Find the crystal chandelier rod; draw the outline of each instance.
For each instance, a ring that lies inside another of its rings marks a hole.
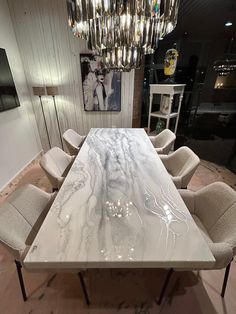
[[[179,0],[83,0],[67,0],[68,16],[69,25],[74,35],[80,38],[88,41],[88,48],[103,56],[104,64],[107,68],[126,71],[140,66],[142,55],[149,53],[153,53],[157,47],[160,36],[164,37],[175,28],[177,21],[177,16],[179,4]]]

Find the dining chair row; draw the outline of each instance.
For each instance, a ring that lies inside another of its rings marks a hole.
[[[176,137],[174,133],[170,129],[166,129],[159,134],[155,136],[150,136],[149,138],[158,154],[176,187],[179,188],[186,189],[191,179],[194,174],[200,163],[199,157],[189,148],[185,146],[181,147],[175,151],[169,154],[174,145]]]
[[[224,183],[220,182],[213,183],[195,192],[186,189],[200,162],[198,156],[191,150],[187,147],[182,147],[169,154],[174,144],[176,138],[174,133],[167,129],[156,136],[149,137],[156,150],[159,155],[171,178],[178,189],[180,194],[197,226],[208,245],[215,259],[215,263],[212,269],[222,269],[226,268],[220,296],[224,297],[228,279],[231,263],[236,253],[236,191]],[[157,304],[161,304],[164,293],[174,269],[170,269],[165,280],[161,294]]]
[[[72,129],[68,129],[63,135],[63,139],[65,143],[69,153],[64,152],[61,148],[57,147],[52,148],[43,155],[40,161],[40,166],[44,171],[52,186],[53,191],[59,190],[64,180],[72,165],[76,155],[77,155],[86,136],[81,136]]]
[[[31,184],[27,184],[14,191],[0,207],[0,242],[14,258],[21,290],[23,299],[25,302],[27,300],[27,296],[22,271],[23,261],[35,238],[52,204],[56,196],[56,193],[48,193]],[[82,273],[83,270],[77,270],[84,296],[87,303],[89,302]]]
[[[224,298],[228,280],[231,264],[236,253],[236,191],[223,182],[215,182],[195,192],[187,190],[178,190],[199,230],[207,243],[215,259],[213,267],[207,270],[225,269],[223,284],[221,290],[221,297]],[[157,303],[160,305],[169,281],[173,272],[172,268],[168,271],[159,299]],[[186,270],[192,271],[197,269],[184,269]]]
[[[14,257],[21,290],[23,299],[25,302],[27,300],[27,296],[22,271],[23,261],[39,230],[56,196],[55,190],[56,192],[61,186],[74,160],[74,154],[78,153],[81,144],[85,137],[78,134],[72,130],[68,130],[62,135],[71,156],[56,146],[52,148],[41,157],[40,164],[51,184],[53,189],[53,193],[48,193],[30,184],[22,186],[12,193],[0,207],[0,242],[8,251]],[[87,305],[89,301],[83,278],[81,271],[77,271],[80,281],[82,289]]]

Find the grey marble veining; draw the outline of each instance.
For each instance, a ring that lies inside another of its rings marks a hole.
[[[98,267],[174,267],[178,268],[195,267],[205,268],[210,266],[214,263],[214,259],[206,243],[200,233],[145,132],[143,129],[91,129],[91,130],[49,212],[24,262],[27,268],[76,268],[85,267],[89,268]]]

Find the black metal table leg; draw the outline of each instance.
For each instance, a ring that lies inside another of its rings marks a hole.
[[[81,272],[79,272],[78,275],[80,279],[81,285],[83,292],[86,302],[86,303],[89,307],[90,303],[90,302],[87,291],[84,281],[83,276]]]
[[[224,298],[225,293],[227,285],[228,278],[231,264],[231,261],[226,268],[225,273],[223,284],[221,293],[221,297]]]
[[[163,286],[160,294],[159,300],[157,302],[158,305],[161,305],[162,300],[164,296],[164,294],[165,292],[171,277],[172,273],[173,273],[173,269],[171,268],[168,272]]]
[[[22,293],[23,299],[25,301],[27,301],[27,296],[26,294],[24,282],[21,269],[22,267],[21,263],[19,261],[15,260],[15,262],[17,270],[19,281]]]

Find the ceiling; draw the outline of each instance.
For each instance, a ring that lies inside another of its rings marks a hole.
[[[180,0],[180,4],[178,22],[177,26],[173,33],[169,36],[179,37],[186,36],[186,37],[206,39],[219,38],[232,37],[232,33],[236,33],[236,0]],[[232,21],[234,23],[232,27],[225,27],[225,23],[228,21]]]

